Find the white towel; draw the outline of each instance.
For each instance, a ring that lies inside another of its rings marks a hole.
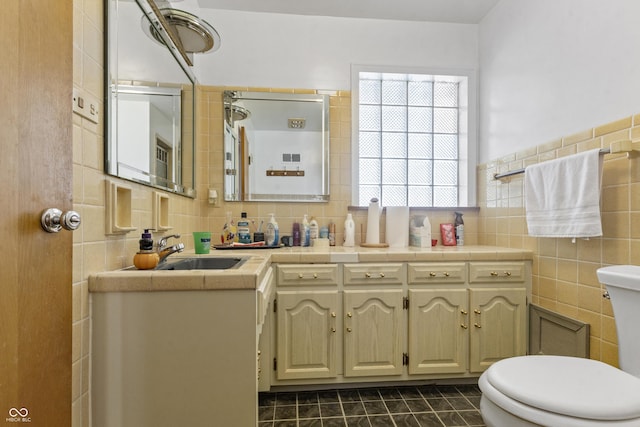
[[[600,211],[600,198],[602,167],[602,157],[597,149],[529,166],[525,170],[525,200],[526,216],[529,235],[541,237],[560,237],[581,238],[602,236],[602,229]]]

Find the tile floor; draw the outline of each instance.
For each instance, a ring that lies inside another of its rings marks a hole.
[[[379,387],[352,389],[294,392],[277,392],[259,393],[259,427],[352,427],[407,427],[480,426],[484,425],[479,409],[481,393],[476,385],[447,386],[425,385],[420,386]]]

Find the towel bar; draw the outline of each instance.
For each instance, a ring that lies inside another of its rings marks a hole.
[[[626,152],[628,153],[636,151],[640,151],[640,141],[623,140],[621,141],[617,141],[611,144],[609,148],[605,148],[599,150],[601,155],[605,154]],[[492,177],[496,180],[516,175],[521,174],[525,172],[525,168],[521,168],[519,169],[512,170],[502,173],[497,173]]]

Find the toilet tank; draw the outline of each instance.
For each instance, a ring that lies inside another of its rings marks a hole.
[[[626,265],[604,267],[597,270],[597,275],[600,282],[605,285],[610,296],[613,309],[617,332],[619,351],[619,364],[621,369],[635,376],[640,378],[640,266]]]

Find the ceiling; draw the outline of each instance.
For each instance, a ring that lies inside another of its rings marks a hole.
[[[440,22],[471,24],[478,24],[483,18],[499,0],[349,0],[196,0],[199,7],[204,8],[259,12],[339,17]]]

